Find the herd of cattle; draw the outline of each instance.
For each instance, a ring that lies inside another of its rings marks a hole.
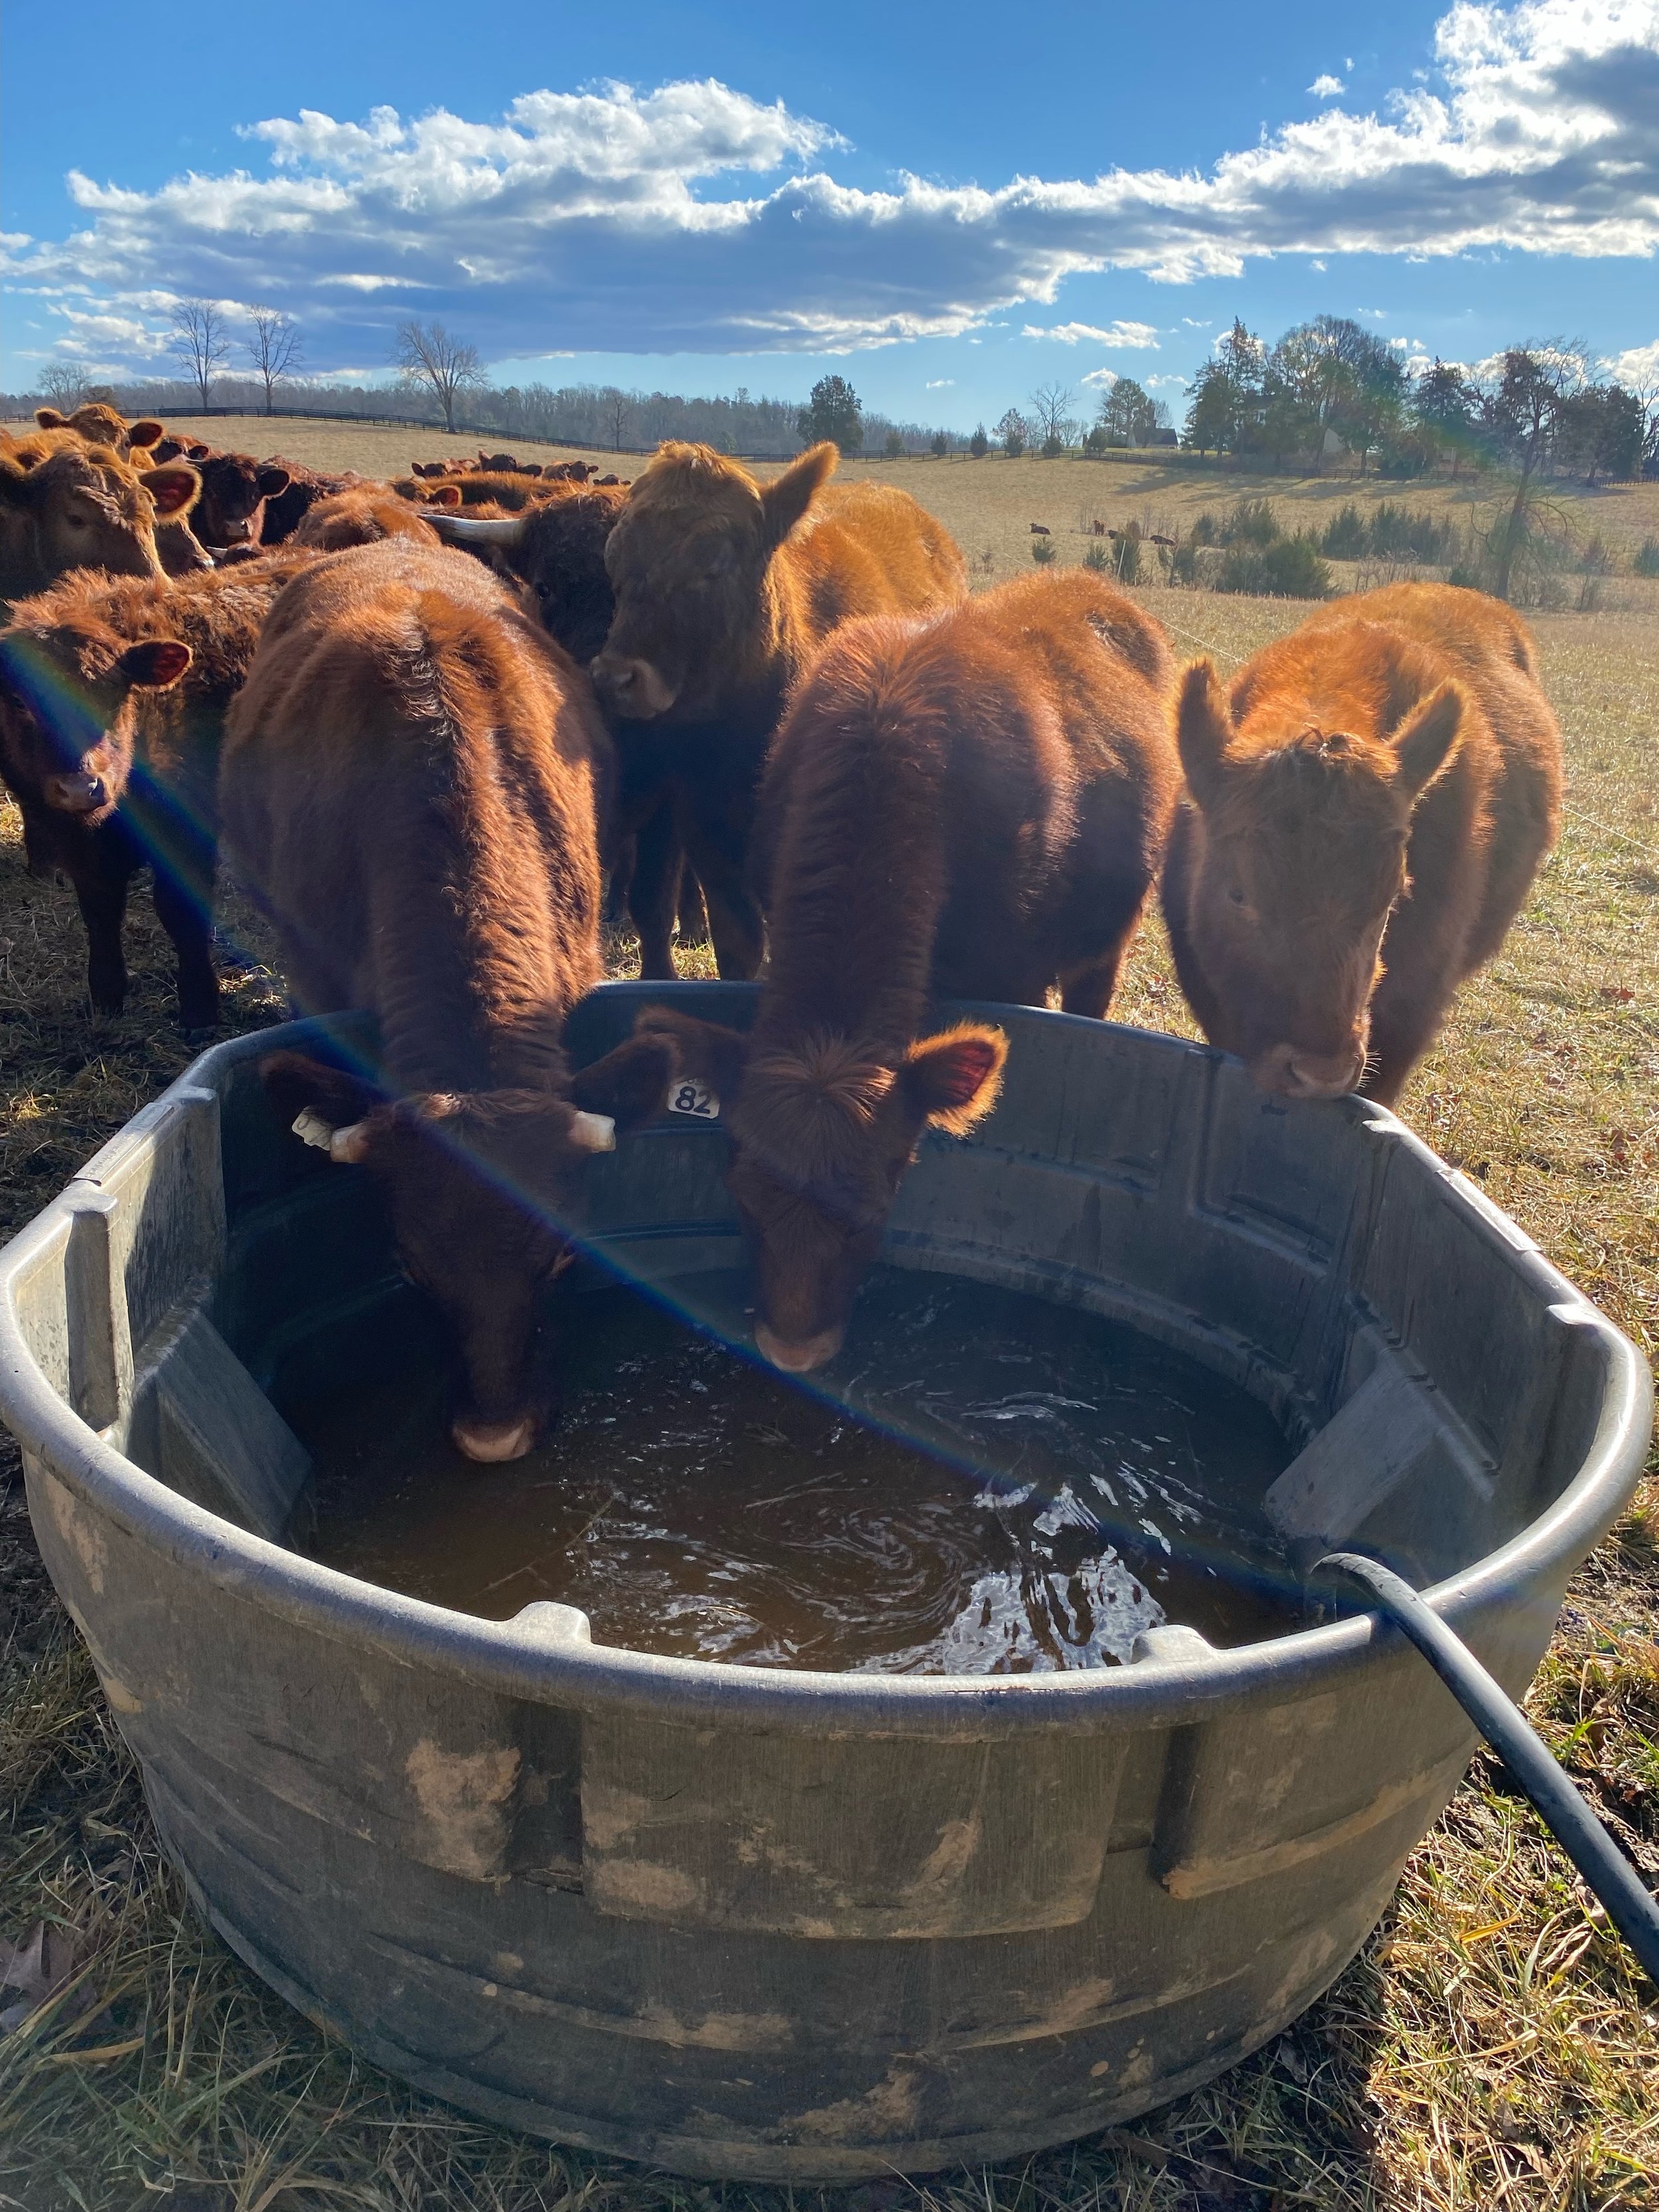
[[[1207,659],[1181,668],[1153,617],[1090,571],[1040,572],[969,599],[963,559],[943,527],[897,489],[830,483],[835,447],[814,447],[766,485],[707,447],[665,445],[632,484],[586,482],[586,470],[421,465],[398,484],[320,478],[287,462],[216,453],[99,409],[0,442],[0,774],[21,809],[30,866],[73,883],[86,924],[93,1007],[119,1010],[126,888],[143,865],[178,956],[180,1015],[188,1030],[215,1022],[212,894],[219,852],[275,927],[293,1000],[305,1012],[370,1008],[382,1034],[376,1082],[289,1052],[264,1062],[267,1091],[297,1134],[376,1176],[404,1262],[451,1318],[461,1352],[455,1442],[476,1461],[510,1460],[531,1447],[551,1402],[537,1341],[539,1293],[570,1255],[556,1224],[582,1164],[692,1079],[716,1093],[732,1146],[728,1181],[752,1249],[759,1348],[792,1372],[831,1358],[923,1127],[969,1130],[994,1103],[1008,1045],[994,1025],[927,1030],[934,997],[1043,1004],[1102,1018],[1151,890],[1160,885],[1181,983],[1205,1032],[1280,1097],[1395,1097],[1464,978],[1498,947],[1558,828],[1561,748],[1525,627],[1504,605],[1449,586],[1399,585],[1321,608],[1223,684]],[[742,1034],[659,1006],[601,1061],[573,1073],[562,1040],[570,1007],[599,978],[605,872],[636,921],[646,977],[672,976],[675,911],[696,875],[723,975],[763,975],[757,1019]]]

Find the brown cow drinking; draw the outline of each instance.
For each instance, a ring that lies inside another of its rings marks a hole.
[[[1263,1091],[1291,1097],[1327,1098],[1357,1088],[1389,1104],[1440,1026],[1457,984],[1496,953],[1558,831],[1561,781],[1560,742],[1525,625],[1505,606],[1472,590],[1407,583],[1342,601],[1253,657],[1224,692],[1207,660],[1193,664],[1181,687],[1176,718],[1189,794],[1173,832],[1163,895],[1180,981],[1208,1038],[1243,1058]]]
[[[842,622],[863,615],[931,613],[966,597],[966,568],[950,536],[904,492],[870,483],[826,487],[838,457],[833,444],[815,447],[764,486],[738,464],[705,447],[666,443],[635,481],[605,550],[617,601],[615,621],[592,672],[604,703],[619,719],[623,780],[635,816],[621,823],[626,835],[672,800],[687,853],[708,896],[721,975],[752,975],[761,956],[760,916],[746,875],[748,842],[762,767],[787,691],[814,651]],[[632,773],[634,757],[646,760],[645,773]]]
[[[227,852],[278,930],[291,989],[307,1012],[365,1007],[378,1016],[381,1042],[374,1080],[288,1053],[265,1063],[266,1086],[283,1116],[337,1161],[365,1164],[384,1192],[401,1259],[447,1316],[459,1339],[465,1381],[452,1430],[459,1449],[477,1461],[510,1460],[529,1449],[552,1401],[538,1349],[540,1293],[570,1255],[557,1221],[576,1171],[624,1125],[657,1110],[672,1060],[662,1041],[633,1040],[572,1081],[560,1040],[568,1009],[600,975],[595,798],[607,744],[586,678],[483,566],[458,553],[396,539],[321,558],[279,599],[231,724],[222,783]]]
[[[1180,779],[1164,702],[1174,665],[1160,629],[1129,600],[1081,571],[1013,582],[929,622],[878,620],[848,624],[826,647],[794,699],[767,769],[757,840],[769,887],[770,958],[749,1036],[658,1008],[641,1016],[641,1032],[672,1040],[681,1067],[715,1090],[734,1145],[728,1181],[752,1249],[757,1289],[757,1344],[771,1361],[793,1372],[817,1368],[840,1348],[858,1280],[876,1254],[900,1182],[926,1125],[964,1134],[994,1103],[1006,1048],[1000,1031],[974,1022],[923,1036],[929,1000],[951,994],[1039,1005],[1057,980],[1067,1010],[1102,1017],[1160,860]]]

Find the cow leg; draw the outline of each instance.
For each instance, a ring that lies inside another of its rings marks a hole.
[[[678,904],[678,938],[682,945],[700,946],[709,942],[710,933],[707,908],[702,887],[693,870],[687,866],[682,868]]]
[[[1115,994],[1125,947],[1121,942],[1093,958],[1060,971],[1062,1012],[1104,1020]]]
[[[763,948],[763,924],[759,906],[745,885],[739,885],[732,903],[727,903],[728,887],[715,888],[712,884],[705,888],[705,902],[718,972],[722,980],[750,981],[759,969]]]
[[[156,915],[173,945],[177,960],[177,988],[180,1025],[187,1033],[215,1028],[221,1019],[219,985],[211,955],[210,902],[196,889],[185,886],[167,869],[157,866],[153,880],[153,899]]]
[[[641,980],[675,980],[672,937],[681,885],[683,855],[672,804],[665,799],[636,831],[635,866],[628,893],[629,908],[641,942]]]
[[[123,1011],[128,981],[122,945],[122,929],[130,878],[125,871],[83,874],[76,878],[76,895],[87,934],[88,949],[88,988],[93,1011],[100,1016],[117,1016]]]
[[[606,887],[601,916],[603,925],[611,927],[622,927],[629,919],[628,896],[636,863],[636,840],[630,835],[617,839],[606,872]]]

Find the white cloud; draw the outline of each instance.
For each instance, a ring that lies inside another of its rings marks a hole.
[[[1080,382],[1083,386],[1109,391],[1121,379],[1121,373],[1103,367],[1081,376]]]
[[[955,378],[942,378],[927,381],[925,388],[930,391],[949,388],[954,386],[956,382]]]
[[[1603,361],[1600,366],[1616,380],[1629,389],[1659,391],[1659,338],[1644,345],[1628,349]]]
[[[1050,326],[1024,325],[1023,337],[1054,339],[1071,346],[1083,341],[1112,349],[1158,349],[1158,327],[1142,322],[1120,319],[1103,328],[1076,321]]]
[[[1347,89],[1343,81],[1334,75],[1325,73],[1317,76],[1307,88],[1309,93],[1322,100],[1333,99],[1342,95]]]
[[[64,240],[9,241],[13,288],[94,319],[62,342],[71,354],[115,348],[112,323],[131,322],[134,360],[161,345],[165,295],[270,301],[300,315],[315,366],[385,359],[395,323],[411,313],[445,318],[492,359],[574,350],[839,351],[980,330],[1009,310],[1054,305],[1068,276],[1118,267],[1168,283],[1240,272],[1254,256],[1371,252],[1429,258],[1487,250],[1650,258],[1659,246],[1659,0],[1521,0],[1511,7],[1455,0],[1436,29],[1437,85],[1396,92],[1377,113],[1329,106],[1197,172],[1111,170],[1090,180],[1018,176],[1000,186],[948,188],[909,174],[878,191],[843,185],[830,173],[842,143],[830,126],[711,82],[524,95],[495,121],[473,122],[442,110],[411,121],[385,107],[355,123],[310,111],[251,125],[264,169],[175,178],[152,192],[70,176],[81,225]],[[1151,347],[1152,325],[1044,326],[1061,343]]]

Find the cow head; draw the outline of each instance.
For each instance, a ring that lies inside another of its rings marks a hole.
[[[808,511],[839,459],[833,443],[812,447],[773,482],[763,487],[737,464],[704,447],[666,444],[639,477],[605,546],[605,563],[616,597],[616,612],[603,650],[592,663],[592,675],[605,706],[623,719],[692,722],[714,717],[734,690],[765,678],[776,653],[776,608],[768,586],[768,568],[775,553]]]
[[[853,1039],[823,1035],[781,1048],[666,1009],[648,1009],[640,1017],[639,1034],[670,1042],[679,1070],[714,1090],[733,1146],[726,1181],[750,1246],[757,1280],[757,1346],[769,1361],[788,1372],[806,1372],[822,1365],[841,1349],[859,1280],[878,1255],[887,1218],[922,1131],[929,1125],[963,1136],[992,1109],[998,1095],[1008,1047],[1002,1031],[971,1022],[917,1041],[899,1055]]]
[[[91,619],[46,626],[20,623],[0,635],[0,774],[21,801],[59,817],[73,817],[94,829],[107,819],[125,792],[133,761],[137,694],[168,689],[177,684],[192,663],[190,647],[165,638],[131,642]]]
[[[554,1391],[536,1356],[542,1291],[574,1255],[561,1223],[582,1167],[595,1152],[613,1149],[616,1133],[659,1110],[672,1065],[670,1048],[660,1040],[633,1040],[578,1075],[563,1092],[517,1090],[410,1095],[392,1101],[358,1078],[289,1052],[272,1054],[260,1063],[267,1094],[283,1120],[338,1164],[364,1165],[384,1193],[401,1262],[409,1275],[431,1295],[457,1334],[464,1378],[451,1430],[458,1449],[475,1462],[507,1462],[529,1451],[551,1412]]]
[[[532,589],[545,629],[581,665],[600,651],[612,621],[616,602],[605,565],[605,544],[626,500],[625,489],[595,489],[572,482],[561,493],[514,515],[430,514],[431,525],[444,541],[475,552],[498,569],[509,572]]]
[[[264,526],[265,502],[287,489],[291,480],[288,468],[271,464],[261,465],[245,454],[216,453],[197,464],[203,485],[192,521],[195,533],[204,545],[212,550],[259,543]]]
[[[200,488],[195,471],[183,465],[137,470],[111,448],[88,445],[72,434],[57,433],[0,444],[0,596],[13,599],[47,587],[58,577],[76,568],[100,568],[117,574],[161,575],[155,535],[157,521],[187,513]]]
[[[1370,1002],[1381,970],[1381,945],[1394,905],[1408,887],[1407,860],[1414,806],[1456,748],[1467,698],[1456,682],[1444,682],[1419,697],[1384,732],[1310,726],[1302,705],[1236,690],[1231,705],[1207,659],[1188,668],[1177,699],[1177,736],[1192,807],[1186,929],[1215,1010],[1212,1041],[1244,1058],[1257,1085],[1270,1095],[1330,1098],[1358,1087],[1370,1048]]]

